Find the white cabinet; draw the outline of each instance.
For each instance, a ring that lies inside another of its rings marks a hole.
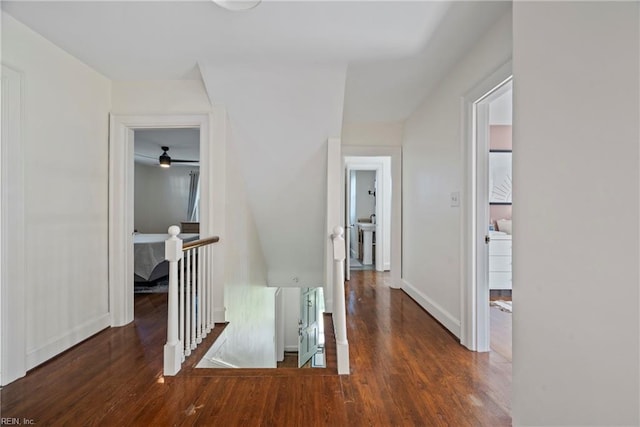
[[[508,290],[512,289],[512,236],[507,234],[499,234],[491,233],[489,245],[489,288],[492,290]]]

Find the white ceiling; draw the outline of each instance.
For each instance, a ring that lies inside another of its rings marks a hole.
[[[166,79],[199,78],[197,63],[209,66],[236,64],[327,64],[348,66],[345,102],[345,121],[391,121],[405,119],[443,75],[493,22],[511,6],[508,2],[391,1],[265,1],[256,8],[245,12],[233,12],[220,8],[208,0],[201,1],[119,2],[74,1],[66,2],[2,1],[2,9],[84,62],[113,80]]]
[[[509,82],[506,86],[504,93],[496,98],[496,99],[490,102],[489,107],[490,124],[499,125],[512,125],[512,96],[513,98],[512,82]]]
[[[192,160],[199,160],[199,128],[187,128],[183,129],[143,129],[134,131],[134,162],[149,165],[159,165],[159,157],[162,153],[161,147],[165,146],[169,147],[168,155],[173,159]],[[193,166],[199,164],[189,163],[172,163],[172,166]]]

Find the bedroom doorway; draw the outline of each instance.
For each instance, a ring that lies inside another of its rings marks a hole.
[[[490,350],[499,354],[507,360],[512,361],[512,314],[513,310],[512,297],[512,162],[512,81],[508,81],[493,92],[487,99],[489,111],[488,120],[478,128],[488,126],[488,155],[489,159],[488,170],[488,205],[489,209],[488,256],[489,324]]]
[[[134,220],[134,293],[139,294],[168,292],[168,264],[164,259],[164,242],[168,237],[167,230],[172,225],[178,225],[181,229],[180,237],[185,241],[195,240],[199,239],[199,210],[200,188],[199,172],[200,166],[200,128],[188,128],[172,129],[134,129],[134,202],[132,207]]]
[[[109,295],[112,326],[121,326],[130,323],[134,317],[134,237],[135,149],[135,132],[140,130],[173,129],[198,129],[199,147],[200,198],[199,205],[200,234],[211,235],[214,206],[212,194],[219,190],[217,186],[225,184],[215,179],[214,170],[218,169],[224,160],[223,156],[215,156],[219,147],[215,147],[211,141],[210,128],[214,115],[205,114],[185,115],[110,115],[109,173]],[[189,160],[173,155],[170,145],[167,154],[174,159]],[[158,158],[158,163],[165,150],[148,156]],[[222,301],[222,296],[215,295],[216,301]],[[219,317],[222,310],[216,309],[216,316]]]
[[[490,204],[503,207],[509,206],[509,225],[510,221],[511,189],[510,169],[508,179],[508,189],[501,186],[506,178],[505,159],[510,161],[511,153],[503,149],[490,153],[492,134],[501,131],[511,140],[511,125],[495,123],[496,126],[491,126],[491,104],[494,103],[494,117],[499,109],[506,106],[508,92],[508,113],[510,122],[511,108],[511,98],[510,91],[512,86],[511,62],[508,62],[482,81],[464,97],[464,107],[462,120],[465,125],[463,139],[463,146],[466,165],[463,198],[462,222],[463,226],[462,241],[463,270],[461,279],[461,344],[473,351],[484,352],[491,351],[490,330],[490,268],[494,270],[491,275],[491,281],[510,279],[511,260],[509,255],[511,242],[506,242],[506,233],[495,230],[494,222],[491,218],[502,214],[495,209],[490,212]],[[489,263],[490,254],[494,256],[499,255],[501,264]],[[501,194],[493,191],[495,186],[500,186]],[[502,244],[497,240],[505,240]]]

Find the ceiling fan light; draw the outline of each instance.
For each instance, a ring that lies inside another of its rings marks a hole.
[[[232,11],[244,11],[249,10],[254,8],[260,4],[262,0],[212,0],[215,4],[225,9]]]
[[[163,153],[159,158],[159,163],[160,167],[162,167],[167,168],[171,166],[171,158],[165,153]]]

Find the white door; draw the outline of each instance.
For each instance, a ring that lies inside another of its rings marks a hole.
[[[354,226],[351,219],[352,199],[351,201],[352,195],[352,172],[349,168],[345,168],[345,210],[344,214],[345,234],[345,247],[346,251],[345,264],[345,280],[350,281],[351,257],[351,250],[352,230]]]
[[[301,302],[299,326],[299,337],[298,360],[300,368],[306,363],[317,353],[319,344],[319,323],[318,318],[319,314],[318,303],[318,288],[301,288]]]

